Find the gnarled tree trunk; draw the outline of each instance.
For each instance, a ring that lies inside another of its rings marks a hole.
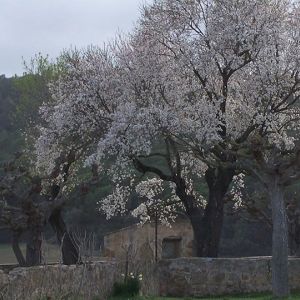
[[[234,170],[221,168],[213,169],[209,168],[206,173],[206,179],[209,189],[209,197],[204,211],[196,206],[196,199],[186,193],[186,187],[184,181],[178,181],[176,184],[177,187],[176,192],[177,196],[181,199],[185,206],[187,214],[191,222],[194,234],[195,246],[195,254],[199,257],[217,257],[219,252],[219,245],[223,226],[224,206],[224,199],[234,175]]]
[[[207,204],[205,208],[204,215],[201,221],[201,227],[203,238],[203,256],[210,257],[218,257],[219,247],[223,225],[225,196],[228,190],[233,178],[234,174],[234,170],[229,168],[220,168],[209,168],[206,172],[205,176],[208,186],[209,190],[209,194]]]
[[[28,233],[26,247],[26,266],[34,266],[39,265],[41,264],[42,256],[41,250],[42,244],[42,230],[39,225],[31,228],[30,229]]]
[[[26,262],[22,252],[19,245],[19,241],[21,233],[18,231],[13,231],[12,236],[12,248],[16,258],[20,267],[24,267],[26,266]]]
[[[196,257],[203,257],[203,234],[201,226],[201,221],[203,217],[203,209],[197,207],[197,200],[191,195],[187,193],[187,190],[185,180],[181,178],[177,178],[176,183],[176,194],[184,205],[185,209],[187,215],[190,220],[192,226],[194,237],[194,249]]]
[[[62,217],[61,210],[62,209],[55,209],[57,210],[53,211],[49,219],[49,221],[56,234],[58,241],[61,247],[62,253],[62,258],[63,264],[69,265],[74,264],[80,263],[79,247],[75,239],[72,234],[67,229],[67,227]]]
[[[273,225],[272,242],[272,286],[273,296],[279,298],[288,297],[289,293],[288,274],[288,230],[286,209],[285,205],[284,196],[284,191],[283,187],[279,183],[279,178],[276,174],[269,179],[268,188],[269,195],[271,199]]]
[[[204,252],[205,244],[204,240],[203,229],[201,225],[201,222],[203,218],[203,211],[198,208],[195,208],[187,214],[190,220],[193,229],[194,237],[194,247],[195,255],[198,257],[204,257],[206,256]]]
[[[297,256],[298,257],[300,257],[300,224],[298,223],[296,223],[295,230],[293,238],[294,238],[295,250],[293,254]]]

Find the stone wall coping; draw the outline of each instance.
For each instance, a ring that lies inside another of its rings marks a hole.
[[[79,268],[87,266],[95,266],[104,264],[107,265],[111,264],[113,265],[118,263],[118,261],[116,260],[102,260],[100,261],[86,262],[81,264],[73,265],[66,265],[58,263],[51,263],[42,265],[27,267],[21,267],[16,264],[0,264],[0,271],[4,272],[5,273],[12,273],[16,270],[20,271],[23,270],[41,269],[46,268],[53,268],[72,269]]]
[[[263,261],[266,260],[270,260],[273,258],[270,256],[255,256],[251,257],[220,257],[216,258],[204,257],[182,257],[170,259],[162,259],[158,262],[164,262],[181,261],[179,260],[186,261],[200,261],[198,262],[205,261],[207,262],[212,261],[240,261],[259,260]],[[300,260],[300,257],[298,257],[290,256],[288,259],[289,261]]]
[[[257,293],[270,292],[272,288],[271,283],[272,276],[271,271],[271,256],[263,256],[261,257],[218,258],[189,258],[165,259],[160,261],[158,266],[159,286],[159,292],[160,296],[179,297],[199,297]],[[289,284],[291,290],[300,290],[300,257],[289,257]]]
[[[44,265],[29,267],[18,267],[8,272],[0,271],[0,299],[20,299],[24,300],[45,299],[57,299],[69,295],[80,296],[80,299],[92,299],[96,296],[106,300],[111,291],[114,283],[117,279],[119,275],[119,266],[117,262],[104,260],[102,261],[90,262],[74,265],[64,265],[60,264]]]

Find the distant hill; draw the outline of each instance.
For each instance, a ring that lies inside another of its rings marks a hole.
[[[20,129],[15,126],[13,118],[17,103],[18,103],[20,94],[14,84],[14,78],[6,78],[5,75],[1,75],[0,78],[0,161],[6,160],[10,158],[11,156],[18,148],[22,143],[22,139],[20,133]]]

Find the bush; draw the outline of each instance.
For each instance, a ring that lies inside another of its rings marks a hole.
[[[115,297],[121,297],[119,296],[126,297],[133,297],[139,295],[139,294],[141,287],[140,280],[141,282],[141,275],[137,276],[134,276],[131,272],[130,276],[125,277],[123,282],[116,282],[114,283],[112,296]]]

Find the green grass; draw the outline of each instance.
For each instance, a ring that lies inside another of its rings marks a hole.
[[[17,261],[14,254],[10,244],[0,244],[0,264],[15,264],[18,262]],[[44,255],[45,257],[45,261],[50,263],[54,263],[59,261],[60,255],[59,247],[55,245],[50,244],[46,244],[43,248]],[[20,247],[25,257],[25,252],[26,246],[25,244],[21,244]]]
[[[211,300],[215,299],[224,300],[236,300],[240,299],[259,300],[270,300],[273,298],[269,295],[265,294],[266,295],[253,295],[233,296],[224,296],[216,297],[196,298],[187,298],[189,297],[183,298],[178,298],[158,297],[145,297],[125,298],[110,298],[110,300],[197,300],[195,299],[202,300]],[[293,300],[300,300],[300,294],[295,294],[288,298],[288,299]]]
[[[46,242],[43,242],[42,250],[43,252],[44,262],[47,263],[59,263],[61,255],[59,246],[55,244],[51,244]],[[17,261],[13,252],[12,248],[10,244],[1,244],[0,242],[0,264],[17,264]],[[24,244],[20,244],[20,247],[22,251],[24,256],[26,255],[26,245]],[[104,258],[99,256],[93,256],[95,257],[90,257],[89,260],[96,261]]]
[[[13,252],[10,244],[0,244],[0,264],[13,264],[17,263],[16,259]],[[21,248],[24,254],[24,251],[23,251],[25,247],[24,246],[26,245],[22,245]]]

